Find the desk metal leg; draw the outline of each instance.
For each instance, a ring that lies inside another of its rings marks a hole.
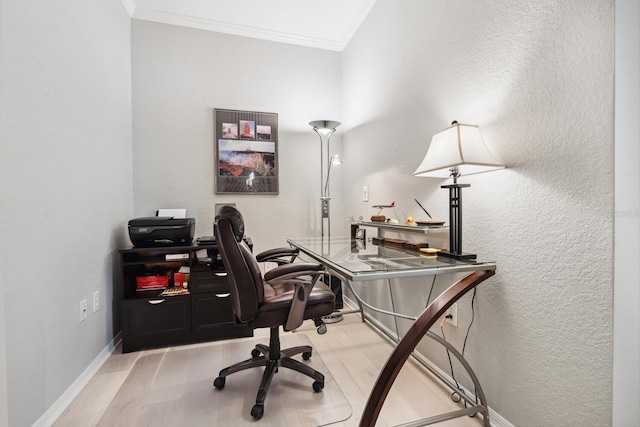
[[[364,313],[363,306],[368,308],[373,311],[391,316],[398,317],[414,321],[417,319],[415,316],[411,316],[386,310],[373,306],[362,299],[353,288],[351,282],[347,280],[343,280],[356,300],[360,309],[353,312],[360,312],[362,315],[362,319],[364,322]]]
[[[355,310],[340,310],[339,313],[344,314],[361,313],[362,319],[364,322],[364,313],[362,303],[362,299],[355,293],[350,281],[344,277],[332,271],[330,274],[335,276],[339,278],[347,287],[354,296],[358,305],[359,309]]]
[[[382,370],[370,394],[360,422],[360,427],[373,427],[378,417],[387,396],[399,372],[421,339],[428,334],[429,330],[441,316],[445,314],[449,307],[469,291],[482,282],[496,273],[492,269],[474,272],[454,284],[437,297],[421,314],[398,344],[390,356]],[[409,424],[412,425],[424,425],[479,412],[483,415],[484,427],[490,427],[488,408],[478,381],[469,365],[455,349],[447,343],[447,347],[460,360],[472,379],[479,395],[480,404],[474,407],[445,414],[420,421],[420,424]]]

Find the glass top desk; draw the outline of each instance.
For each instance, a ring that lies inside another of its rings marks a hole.
[[[288,243],[316,261],[324,265],[333,272],[351,281],[365,281],[381,279],[423,276],[481,270],[495,270],[495,263],[489,262],[478,262],[474,260],[456,260],[452,258],[439,257],[412,251],[407,251],[387,246],[375,245],[371,243],[347,238],[305,238],[303,239],[287,239]]]
[[[413,324],[403,337],[399,341],[380,374],[371,393],[360,422],[360,426],[374,426],[385,399],[403,365],[412,353],[421,339],[426,336],[446,347],[454,357],[458,359],[475,386],[476,400],[461,393],[459,398],[467,403],[462,409],[421,420],[411,425],[427,425],[467,415],[481,414],[485,426],[490,427],[488,408],[482,388],[474,372],[458,350],[445,340],[429,330],[457,300],[481,283],[495,274],[496,266],[495,262],[478,262],[474,260],[458,260],[442,257],[424,255],[418,252],[408,251],[346,238],[307,238],[303,239],[287,239],[288,243],[310,258],[323,265],[331,273],[342,279],[356,300],[364,319],[363,306],[378,312],[412,320]],[[357,294],[350,283],[355,282],[437,275],[450,273],[468,273],[436,297],[417,317],[389,311],[374,307]],[[435,376],[458,393],[457,385],[427,364],[421,363]]]

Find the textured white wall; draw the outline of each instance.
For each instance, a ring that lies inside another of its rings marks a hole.
[[[448,219],[447,192],[438,187],[445,181],[412,177],[433,134],[447,127],[452,120],[479,125],[490,148],[509,169],[462,178],[472,186],[464,191],[464,250],[478,253],[480,259],[497,260],[498,274],[478,289],[476,316],[465,352],[484,385],[491,408],[514,425],[602,426],[611,424],[613,192],[613,76],[614,16],[613,0],[535,1],[407,1],[379,0],[343,54],[344,155],[347,187],[345,201],[347,214],[368,217],[376,212],[370,205],[395,200],[402,215],[422,216],[414,196],[438,218]],[[396,305],[416,305],[413,287],[395,289]],[[444,351],[422,348],[448,372]],[[465,326],[446,333],[453,341],[463,343]],[[370,187],[370,203],[359,202],[363,184]],[[468,298],[460,304],[462,319],[470,318]]]
[[[91,2],[3,0],[0,4],[0,148],[0,194],[2,217],[0,222],[2,274],[0,324],[5,331],[6,347],[2,353],[0,373],[6,368],[6,388],[0,394],[7,399],[0,407],[0,425],[32,426],[80,375],[113,338],[111,303],[114,250],[123,245],[126,236],[122,225],[133,213],[131,140],[130,20],[121,3],[105,0]],[[101,309],[81,324],[79,303],[83,298],[89,300],[96,289],[101,295]]]
[[[309,121],[320,119],[341,120],[341,90],[339,53],[141,21],[133,20],[132,34],[134,129],[134,187],[136,216],[152,216],[157,208],[187,207],[188,215],[196,218],[196,235],[212,235],[215,203],[235,203],[245,217],[246,232],[254,241],[256,251],[286,244],[285,238],[319,233],[320,217],[320,143],[318,137],[308,125]],[[220,108],[278,113],[279,124],[279,157],[280,187],[278,195],[214,195],[213,109]],[[338,168],[331,187],[333,196],[340,197],[340,172]],[[339,153],[341,136],[339,132],[332,137],[331,144]],[[345,217],[337,205],[333,216]]]

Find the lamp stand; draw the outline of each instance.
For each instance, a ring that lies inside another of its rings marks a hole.
[[[321,201],[321,235],[322,253],[328,255],[330,248],[330,237],[331,233],[330,220],[330,191],[329,184],[331,168],[333,163],[330,152],[330,143],[331,135],[335,132],[336,128],[341,123],[333,121],[313,121],[309,123],[320,138],[320,157],[321,161],[320,165]],[[343,316],[338,310],[343,309],[342,284],[340,279],[330,274],[325,274],[323,281],[330,287],[332,291],[336,296],[336,311],[330,315],[321,317],[324,323],[335,323],[343,320]],[[329,133],[322,133],[319,129],[329,129]],[[324,145],[325,140],[322,135],[326,136],[326,151]],[[327,245],[325,252],[325,241]],[[326,178],[324,174],[326,170]]]
[[[462,208],[461,189],[465,187],[470,187],[470,184],[458,184],[454,178],[454,184],[440,186],[443,188],[448,188],[450,196],[449,221],[450,226],[449,247],[449,251],[444,251],[438,252],[438,255],[451,258],[464,260],[465,259],[475,259],[477,254],[463,253],[462,250]]]
[[[321,199],[321,236],[324,242],[324,237],[327,236],[327,241],[331,240],[330,239],[330,196],[322,196]],[[326,233],[325,230],[325,221],[327,225],[326,228]]]

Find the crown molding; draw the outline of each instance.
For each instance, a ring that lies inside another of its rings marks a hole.
[[[132,17],[135,11],[136,7],[134,0],[121,0],[122,3],[130,17]]]
[[[131,18],[186,27],[210,31],[271,41],[338,51],[343,50],[339,42],[312,38],[253,27],[191,16],[182,15],[155,10],[146,9],[137,7]]]
[[[132,18],[142,20],[204,30],[283,43],[335,51],[342,51],[351,39],[377,0],[365,0],[342,35],[336,40],[309,37],[280,31],[275,31],[246,25],[242,25],[206,18],[185,15],[153,9],[137,7],[134,0],[121,0]]]
[[[361,25],[364,21],[375,4],[377,0],[366,0],[361,3],[361,6],[357,12],[354,16],[351,22],[343,35],[339,44],[341,46],[340,51],[344,49],[355,34]]]

